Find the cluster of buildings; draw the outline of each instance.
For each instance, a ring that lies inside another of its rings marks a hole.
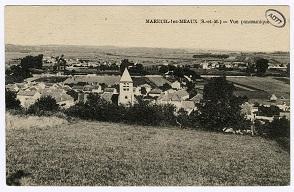
[[[17,98],[20,102],[22,107],[27,108],[31,105],[35,103],[39,98],[47,96],[50,96],[56,100],[57,104],[58,104],[62,107],[67,108],[75,104],[74,98],[68,94],[67,95],[67,91],[71,89],[69,86],[64,85],[57,83],[51,84],[47,84],[43,82],[23,82],[25,83],[20,83],[10,84],[6,85],[6,89],[8,89],[17,93]]]
[[[43,82],[45,81],[37,82],[37,78],[27,79],[24,83],[7,84],[6,88],[17,93],[17,99],[19,99],[23,107],[27,108],[38,100],[41,96],[50,96],[54,98],[61,107],[67,108],[78,102],[86,102],[88,94],[97,94],[107,101],[118,105],[131,106],[138,102],[138,97],[144,100],[148,101],[152,104],[171,104],[175,106],[177,110],[182,108],[189,113],[196,109],[196,103],[199,103],[202,97],[201,93],[192,98],[189,97],[189,93],[182,87],[181,83],[177,81],[169,82],[170,89],[166,90],[163,90],[154,83],[143,81],[138,78],[145,78],[143,77],[131,77],[126,67],[121,76],[109,75],[88,75],[66,76],[65,81],[54,83]],[[69,92],[73,91],[77,93],[77,99]],[[51,76],[53,79],[55,76]]]

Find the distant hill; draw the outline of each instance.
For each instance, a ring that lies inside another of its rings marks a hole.
[[[224,55],[222,54],[232,55],[241,54],[241,52],[235,51],[214,50],[186,49],[159,48],[141,47],[127,47],[105,46],[96,46],[74,45],[42,45],[36,46],[22,45],[6,44],[5,47],[6,63],[10,60],[19,58],[23,57],[27,55],[32,55],[43,54],[46,56],[55,56],[59,55],[64,54],[66,58],[82,58],[86,57],[91,59],[95,59],[99,58],[107,60],[117,61],[126,58],[131,60],[135,62],[137,61],[143,63],[146,65],[162,64],[164,62],[163,60],[175,61],[175,63],[184,64],[184,61],[190,62],[192,61],[201,60],[204,58],[193,58],[193,55],[208,54],[217,54]],[[255,55],[262,56],[269,59],[274,59],[282,63],[287,63],[290,59],[289,52],[275,52],[271,53],[257,52],[258,53],[250,52],[242,52],[242,54],[249,55]]]

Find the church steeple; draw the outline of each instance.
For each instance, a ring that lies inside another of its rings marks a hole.
[[[124,105],[129,106],[134,104],[134,99],[133,86],[133,82],[131,77],[129,73],[127,68],[126,67],[121,77],[120,82],[120,90],[118,104],[120,105]]]
[[[127,68],[126,67],[121,77],[120,82],[133,82]]]

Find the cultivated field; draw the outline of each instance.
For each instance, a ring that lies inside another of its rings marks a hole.
[[[229,135],[192,130],[183,130],[178,128],[133,126],[129,125],[86,121],[77,120],[73,122],[68,122],[62,119],[49,117],[19,117],[6,114],[6,137],[7,183],[13,185],[157,185],[283,185],[289,185],[290,175],[290,158],[288,153],[279,148],[275,142],[258,137]]]
[[[240,85],[242,85],[246,87],[265,91],[269,93],[270,94],[278,94],[276,93],[287,95],[285,96],[290,95],[290,86],[288,82],[287,84],[283,78],[283,80],[272,77],[263,77],[250,76],[246,77],[227,77],[227,80],[232,81],[230,82],[236,83]]]

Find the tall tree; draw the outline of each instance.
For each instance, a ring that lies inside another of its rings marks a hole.
[[[257,75],[264,75],[266,71],[267,70],[269,65],[268,64],[269,61],[266,59],[262,58],[258,58],[257,60],[256,58],[256,69]]]
[[[129,61],[128,59],[124,59],[121,61],[120,70],[121,74],[124,72],[125,68],[130,67],[128,66],[133,66],[134,64],[130,62]]]
[[[245,98],[236,97],[233,93],[234,89],[234,85],[228,82],[225,77],[219,77],[217,78],[213,78],[204,86],[203,95],[203,99],[199,107],[199,119],[203,125],[210,129],[218,131],[222,130],[222,128],[227,127],[239,128],[240,124],[244,121],[244,117],[241,113],[241,105],[245,100]]]

